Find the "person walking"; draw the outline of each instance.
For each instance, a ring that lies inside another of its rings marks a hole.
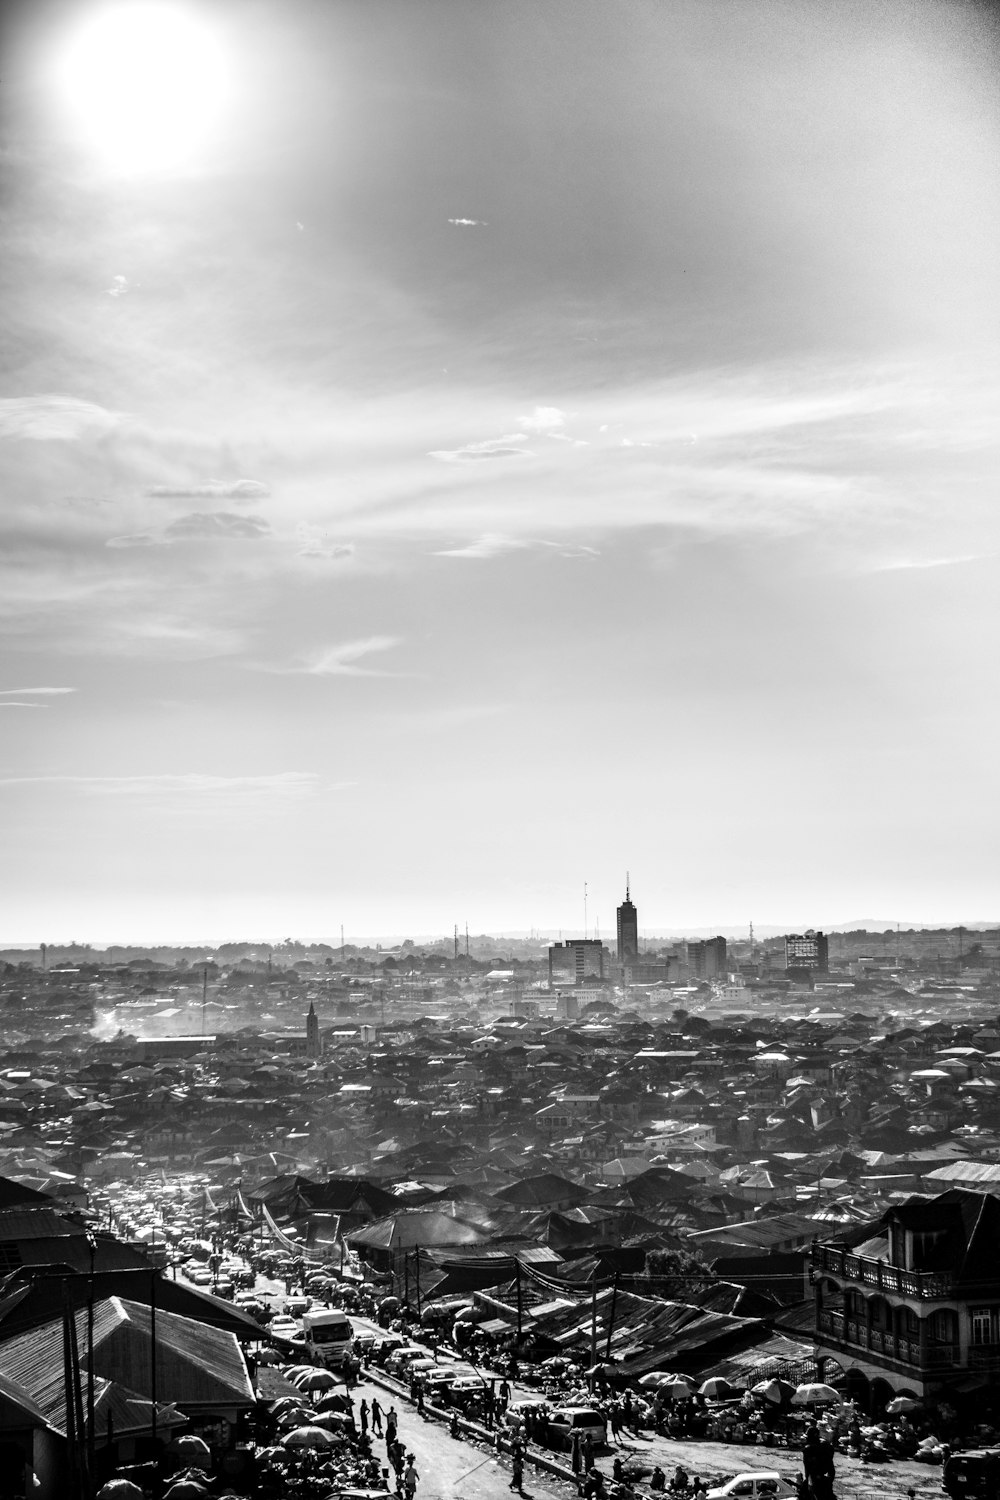
[[[415,1467],[415,1456],[412,1452],[406,1455],[406,1466],[402,1478],[403,1489],[406,1500],[413,1500],[420,1477]]]
[[[382,1409],[378,1401],[377,1397],[373,1397],[370,1409],[373,1434],[380,1436],[382,1435]]]
[[[367,1436],[369,1412],[367,1400],[363,1398],[360,1404],[359,1411],[360,1427],[362,1439]]]
[[[509,1488],[521,1493],[523,1485],[523,1447],[519,1439],[515,1439],[512,1449],[512,1476]]]

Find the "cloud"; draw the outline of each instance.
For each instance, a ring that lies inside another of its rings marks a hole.
[[[325,676],[330,675],[354,676],[369,675],[386,675],[370,669],[357,666],[357,662],[368,655],[389,650],[400,644],[400,638],[391,636],[374,636],[328,647],[313,658],[311,662],[300,669],[309,675]]]
[[[190,513],[170,523],[164,530],[164,539],[170,541],[196,539],[226,539],[253,540],[270,534],[270,525],[260,516],[244,516],[222,511],[205,513]]]
[[[566,421],[566,413],[557,407],[536,406],[531,413],[518,417],[519,424],[530,431],[544,432],[564,426]]]
[[[145,532],[110,537],[105,544],[108,548],[117,549],[141,548],[157,546],[160,540],[151,532]]]
[[[954,566],[980,561],[996,556],[996,553],[989,552],[985,553],[967,554],[924,559],[900,559],[871,565],[866,571],[873,572],[885,572],[909,570],[922,570]]]
[[[6,701],[0,701],[0,709],[7,708],[40,709],[47,709],[50,705],[34,702],[14,701],[8,700]]]
[[[519,432],[499,438],[466,445],[456,450],[435,450],[430,452],[428,456],[442,461],[451,463],[524,456],[530,456],[530,450],[512,445],[526,441],[526,434]]]
[[[145,493],[152,498],[218,499],[247,500],[266,498],[270,495],[269,487],[260,481],[241,479],[236,481],[210,480],[201,484],[156,485],[148,488]]]
[[[42,441],[71,441],[90,436],[103,436],[118,427],[121,419],[118,415],[94,404],[61,393],[0,399],[0,439],[26,439]]]
[[[180,517],[167,525],[160,533],[148,532],[125,534],[109,538],[105,545],[114,549],[146,548],[159,545],[192,540],[256,540],[271,534],[270,525],[260,516],[243,516],[228,512],[194,512]]]
[[[20,697],[31,696],[52,696],[69,694],[77,692],[77,688],[67,687],[39,686],[34,687],[0,690],[0,698],[16,695]]]
[[[448,223],[455,226],[464,227],[483,227],[487,225],[488,221],[483,221],[476,219],[460,217],[456,218],[449,218]]]
[[[106,289],[107,296],[118,297],[126,295],[130,289],[128,281],[124,276],[117,275],[112,278],[112,285]]]
[[[523,549],[529,545],[526,541],[495,533],[488,533],[464,546],[439,550],[433,555],[468,559],[485,560],[515,550]]]
[[[298,556],[310,559],[329,560],[345,560],[355,555],[355,548],[353,544],[347,544],[325,545],[317,539],[309,542],[298,551]]]

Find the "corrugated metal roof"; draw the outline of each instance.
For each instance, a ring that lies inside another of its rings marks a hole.
[[[238,1343],[234,1334],[159,1309],[156,1314],[156,1392],[182,1410],[253,1405],[254,1394]],[[151,1308],[113,1296],[94,1305],[93,1345],[95,1374],[115,1381],[147,1399],[151,1388]],[[43,1389],[53,1370],[62,1373],[63,1328],[60,1317],[0,1344],[0,1369],[33,1392]],[[76,1313],[76,1334],[82,1362],[86,1363],[88,1344],[87,1310]]]

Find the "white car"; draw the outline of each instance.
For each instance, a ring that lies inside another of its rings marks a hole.
[[[723,1485],[707,1491],[706,1500],[753,1500],[760,1496],[764,1500],[782,1499],[798,1495],[797,1488],[776,1471],[760,1470],[738,1474]]]
[[[301,1333],[301,1326],[295,1319],[283,1317],[277,1317],[268,1324],[268,1332],[282,1339],[290,1339]]]
[[[550,1415],[548,1421],[549,1430],[560,1438],[567,1449],[571,1448],[574,1433],[578,1434],[581,1440],[589,1436],[596,1447],[605,1447],[607,1443],[607,1428],[605,1419],[601,1413],[592,1407],[576,1406],[563,1406],[555,1409]]]

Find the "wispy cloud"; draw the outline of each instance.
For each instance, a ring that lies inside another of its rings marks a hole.
[[[86,437],[101,436],[119,425],[120,416],[93,403],[63,394],[34,395],[0,399],[0,439],[18,438],[45,441],[71,441]]]
[[[270,493],[269,487],[260,481],[244,479],[233,481],[211,480],[201,483],[149,486],[145,492],[152,498],[189,498],[230,499],[239,501],[266,498]]]
[[[519,425],[530,431],[544,432],[563,427],[566,422],[566,413],[557,407],[537,406],[528,414],[518,417]]]
[[[986,552],[921,559],[899,559],[873,564],[865,570],[877,573],[910,570],[923,570],[955,566],[985,560],[998,555],[992,552]]]
[[[498,438],[469,444],[455,450],[433,450],[428,455],[443,462],[456,463],[525,456],[530,456],[530,450],[517,445],[526,441],[526,433],[518,432]]]
[[[10,708],[19,709],[47,709],[50,705],[36,702],[13,700],[2,700],[0,703],[0,709]]]
[[[221,540],[258,540],[271,534],[269,523],[260,516],[221,512],[193,513],[178,518],[158,532],[145,532],[120,535],[109,538],[106,543],[107,547],[118,549],[143,548],[157,545],[196,540],[204,541]]]
[[[496,533],[487,533],[474,541],[462,546],[437,550],[434,555],[449,557],[479,560],[486,560],[516,550],[522,549],[529,545],[526,541]]]
[[[448,218],[448,224],[460,227],[485,227],[489,222],[465,217]]]
[[[331,676],[387,676],[391,674],[357,664],[367,656],[393,649],[401,643],[400,638],[392,636],[372,636],[331,645],[295,663],[284,665],[256,664],[256,670],[282,675]]]
[[[0,690],[0,698],[8,697],[14,695],[19,697],[36,696],[56,696],[74,693],[78,690],[72,687],[37,686],[23,688]]]

